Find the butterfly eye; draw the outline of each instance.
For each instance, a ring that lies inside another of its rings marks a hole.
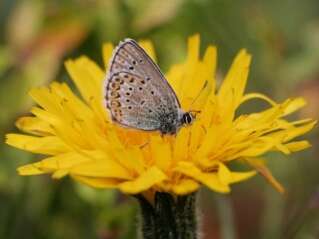
[[[193,119],[192,115],[188,112],[184,114],[183,113],[182,119],[183,120],[181,120],[183,124],[190,124],[193,120]]]

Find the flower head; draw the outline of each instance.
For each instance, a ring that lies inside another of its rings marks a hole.
[[[221,85],[217,90],[215,75],[216,67],[216,48],[211,45],[207,48],[203,57],[199,57],[199,35],[189,37],[187,58],[183,63],[172,66],[166,76],[177,95],[184,111],[197,111],[196,120],[189,126],[181,128],[177,134],[161,136],[159,132],[144,132],[132,129],[122,128],[111,121],[109,114],[103,103],[102,89],[106,71],[85,56],[65,62],[66,69],[80,93],[80,98],[64,83],[53,82],[49,87],[43,87],[31,90],[30,95],[39,104],[31,109],[33,116],[23,117],[17,121],[17,127],[27,134],[8,134],[6,142],[10,145],[38,154],[47,155],[46,159],[18,168],[20,175],[30,175],[50,173],[54,179],[68,175],[81,182],[97,188],[116,188],[127,194],[143,193],[148,196],[157,191],[181,195],[196,191],[202,185],[221,193],[229,193],[231,184],[248,179],[258,172],[267,178],[278,190],[283,191],[282,186],[274,179],[261,157],[268,151],[278,151],[287,154],[310,147],[306,140],[293,141],[293,139],[309,131],[315,124],[314,120],[308,119],[289,122],[285,117],[302,107],[305,103],[302,98],[289,99],[279,104],[259,93],[244,93],[246,85],[251,57],[244,49],[239,52]],[[254,99],[266,100],[268,106],[265,110],[249,114],[237,115],[236,111],[241,104]],[[235,160],[248,164],[253,169],[245,172],[235,172],[230,170],[228,163]],[[113,50],[113,45],[108,43],[103,46],[103,57],[106,69]],[[142,41],[140,44],[154,60],[155,54],[152,45],[149,41]]]

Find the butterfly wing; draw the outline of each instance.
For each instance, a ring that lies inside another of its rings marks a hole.
[[[123,42],[115,49],[114,54],[111,60],[107,76],[105,97],[106,99],[106,104],[110,111],[114,121],[122,125],[139,129],[148,130],[155,130],[159,129],[164,116],[170,114],[174,117],[178,118],[178,112],[180,104],[173,90],[160,71],[158,67],[147,54],[134,40],[128,39]]]

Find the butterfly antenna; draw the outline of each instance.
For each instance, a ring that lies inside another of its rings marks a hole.
[[[193,100],[190,105],[190,108],[192,108],[192,107],[196,102],[200,96],[203,90],[207,87],[208,83],[208,81],[205,81],[205,82],[202,88],[197,95]],[[190,110],[189,112],[199,113],[202,111],[196,110]]]

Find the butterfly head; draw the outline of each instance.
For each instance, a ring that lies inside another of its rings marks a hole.
[[[191,112],[186,112],[182,114],[181,121],[181,125],[187,125],[192,123],[195,118],[195,114],[194,116]]]

